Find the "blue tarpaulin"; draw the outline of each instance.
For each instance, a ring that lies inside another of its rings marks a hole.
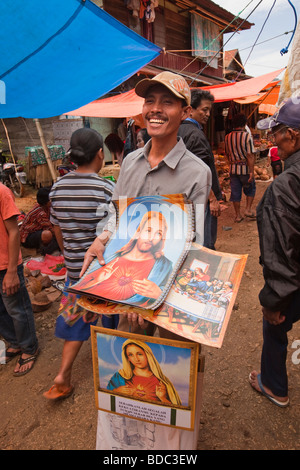
[[[158,56],[161,49],[132,31],[88,0],[15,0],[1,2],[0,15],[1,25],[0,34],[0,118],[20,117],[31,118],[43,118],[55,116],[71,111],[101,97],[116,87]]]

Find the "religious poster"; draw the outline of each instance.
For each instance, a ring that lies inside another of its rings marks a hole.
[[[188,252],[194,233],[194,217],[193,206],[182,193],[168,196],[153,196],[130,198],[121,198],[115,202],[117,221],[117,228],[106,247],[104,254],[105,265],[103,267],[96,258],[81,279],[68,290],[79,295],[87,295],[92,298],[103,299],[154,310],[161,305],[171,287],[177,272]]]
[[[209,346],[220,348],[222,345],[243,274],[247,259],[247,255],[243,255],[220,252],[208,249],[193,243],[186,258],[180,268],[169,292],[163,304],[154,311],[144,310],[110,302],[93,303],[93,299],[86,297],[81,298],[79,304],[88,310],[101,314],[120,314],[132,312],[139,313],[147,320],[187,339]]]
[[[99,327],[91,326],[95,395],[97,409],[144,421],[191,430],[194,426],[194,417],[195,411],[197,370],[199,351],[199,345],[195,343],[169,340],[156,337],[137,335]]]

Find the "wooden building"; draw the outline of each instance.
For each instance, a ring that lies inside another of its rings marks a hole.
[[[165,70],[173,71],[184,76],[189,84],[194,87],[226,83],[223,72],[223,32],[229,33],[238,30],[240,31],[251,28],[252,24],[239,18],[210,0],[93,0],[93,2],[123,24],[162,48],[162,52],[159,56],[124,83],[107,95],[131,90],[141,78],[154,76]],[[89,126],[99,131],[104,137],[113,132],[117,133],[117,129],[122,123],[122,119],[86,118],[69,119],[65,116],[58,116],[53,118],[40,120],[47,145],[63,145],[67,151],[69,139],[75,127]],[[5,120],[15,158],[24,162],[26,147],[41,145],[37,130],[32,119],[14,118]],[[4,130],[0,123],[0,145],[2,139],[2,147],[8,149],[8,144]],[[110,163],[112,159],[109,151],[105,147],[105,162]]]
[[[183,75],[189,82],[193,82],[193,86],[201,86],[218,84],[226,82],[223,75],[223,30],[227,33],[249,29],[253,24],[239,18],[210,0],[150,0],[146,1],[102,0],[93,1],[118,20],[163,49],[163,53],[140,71],[150,75],[155,75],[163,70],[169,70]],[[153,17],[149,22],[143,13],[143,5],[146,4],[153,7]],[[141,5],[139,10],[134,12],[131,8],[133,4]],[[216,59],[212,58],[218,52]]]

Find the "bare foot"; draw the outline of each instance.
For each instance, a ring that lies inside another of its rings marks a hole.
[[[252,387],[258,392],[270,399],[271,401],[279,406],[287,406],[289,402],[289,398],[287,396],[285,397],[280,397],[273,394],[271,390],[267,387],[260,383],[260,374],[256,371],[255,370],[250,373],[249,378],[249,382]]]
[[[71,374],[65,375],[61,374],[59,374],[55,377],[54,382],[55,386],[58,391],[63,393],[69,390],[70,390],[71,386],[71,380],[70,382],[71,376]]]

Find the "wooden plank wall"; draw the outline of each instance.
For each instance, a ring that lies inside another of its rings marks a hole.
[[[31,119],[16,118],[4,119],[4,122],[8,132],[13,154],[15,159],[23,164],[27,175],[27,181],[37,188],[42,187],[49,187],[53,184],[51,173],[47,163],[43,165],[39,165],[35,167],[32,166],[30,159],[25,157],[25,147],[32,146],[41,146],[41,142],[37,131],[35,122]],[[47,145],[51,145],[55,144],[54,139],[52,122],[58,118],[49,118],[47,119],[41,119],[40,122]],[[2,123],[0,123],[0,138],[2,141],[2,148],[9,151],[9,146]],[[61,160],[53,162],[55,170],[60,161]]]
[[[171,10],[165,10],[166,44],[166,50],[191,50],[191,26],[190,17],[181,15]]]
[[[15,118],[8,119],[3,119],[6,126],[11,144],[13,153],[16,159],[23,161],[25,160],[25,147],[30,146],[40,146],[41,142],[37,131],[35,122],[31,119]],[[58,118],[50,118],[46,119],[41,119],[40,121],[47,145],[54,145],[53,127],[51,123]],[[9,147],[3,125],[0,122],[0,138],[2,141],[2,149],[9,149]]]
[[[129,17],[130,13],[126,6],[124,4],[124,0],[104,0],[103,2],[104,10],[119,21],[125,25],[129,27]]]

